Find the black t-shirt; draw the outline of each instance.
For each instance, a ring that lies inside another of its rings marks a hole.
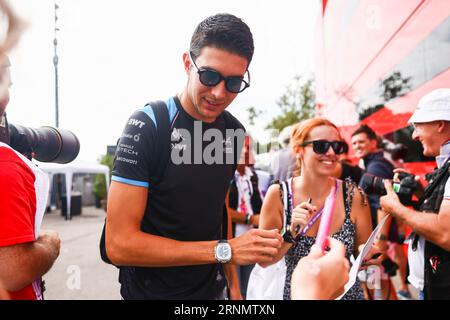
[[[233,176],[238,157],[243,143],[243,127],[238,120],[230,115],[225,118],[223,114],[212,123],[197,121],[184,111],[177,97],[173,97],[166,102],[173,127],[171,131],[171,154],[162,181],[156,185],[150,185],[150,177],[155,173],[149,172],[153,158],[159,156],[155,154],[156,124],[152,110],[149,106],[135,112],[130,118],[118,143],[112,180],[120,182],[149,188],[146,210],[141,225],[141,230],[147,233],[181,241],[204,241],[221,239],[224,200],[230,182]],[[121,293],[124,299],[214,299],[222,296],[225,285],[225,280],[221,266],[217,264],[174,267],[122,267],[120,271]],[[231,138],[231,134],[237,133],[242,138],[242,142],[236,143],[238,139]]]

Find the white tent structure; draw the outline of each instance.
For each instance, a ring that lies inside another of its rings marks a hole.
[[[50,181],[52,181],[55,174],[65,174],[66,190],[67,214],[67,219],[71,219],[71,212],[70,214],[72,191],[72,185],[73,175],[77,173],[98,174],[104,174],[106,181],[106,190],[108,193],[109,183],[109,166],[77,160],[73,161],[73,162],[66,164],[50,163],[34,161],[38,167],[49,175]],[[49,184],[52,186],[52,183]],[[50,193],[52,190],[49,190]]]

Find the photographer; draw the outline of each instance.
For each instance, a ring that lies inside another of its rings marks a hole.
[[[0,299],[15,299],[38,300],[43,299],[41,277],[48,271],[59,254],[60,241],[56,231],[38,231],[44,208],[40,201],[46,199],[40,195],[46,195],[45,184],[46,175],[27,159],[2,141],[8,142],[6,119],[4,115],[5,108],[9,101],[9,88],[11,84],[9,74],[9,58],[1,52],[5,49],[10,48],[17,36],[18,20],[13,14],[6,2],[0,0],[0,12],[7,17],[7,37],[0,46],[0,125],[2,129],[0,139]]]
[[[434,173],[420,200],[420,210],[418,211],[408,208],[402,204],[389,182],[385,181],[387,195],[380,198],[380,203],[383,210],[408,225],[414,232],[409,248],[409,257],[410,275],[408,279],[417,289],[421,290],[421,297],[427,300],[444,299],[450,299],[450,183],[448,179],[450,175],[450,89],[437,89],[426,95],[420,100],[414,113],[409,121],[414,127],[412,137],[422,143],[425,156],[435,156],[438,168]]]

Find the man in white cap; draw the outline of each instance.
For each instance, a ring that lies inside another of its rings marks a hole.
[[[444,299],[450,299],[450,179],[450,112],[450,88],[435,90],[426,95],[420,100],[414,113],[408,122],[414,126],[413,139],[421,141],[426,156],[435,156],[438,167],[433,174],[429,184],[420,200],[420,210],[416,211],[402,205],[393,190],[389,181],[385,181],[387,195],[380,198],[381,208],[406,223],[414,232],[410,242],[408,255],[410,268],[410,275],[408,279],[421,293],[419,297],[427,300]]]

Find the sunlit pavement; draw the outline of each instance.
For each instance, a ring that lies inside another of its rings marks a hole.
[[[46,300],[97,300],[101,299],[108,300],[120,300],[120,287],[118,281],[118,269],[102,262],[99,253],[99,242],[106,211],[92,207],[83,207],[81,215],[75,216],[70,221],[66,221],[58,209],[45,215],[42,228],[55,230],[59,233],[61,240],[61,248],[60,255],[52,268],[44,277],[46,288],[44,295]]]

